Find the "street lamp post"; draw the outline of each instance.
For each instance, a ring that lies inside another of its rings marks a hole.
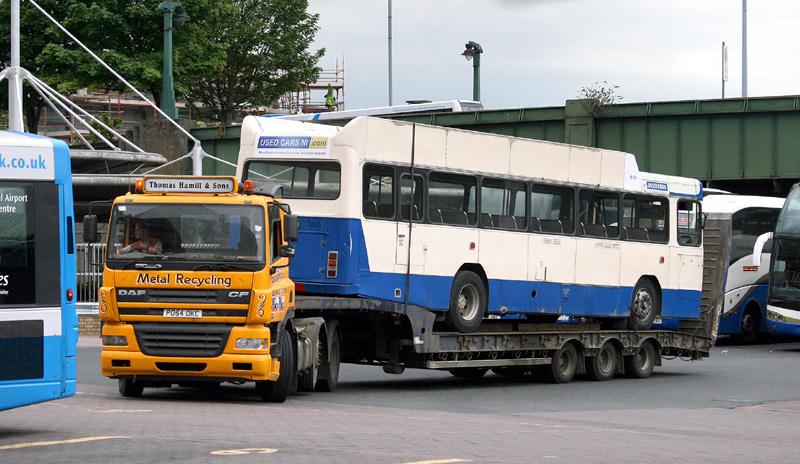
[[[473,60],[473,101],[480,101],[480,57],[483,52],[482,47],[477,43],[473,41],[469,41],[465,46],[465,50],[462,54],[468,61]]]
[[[178,114],[176,106],[173,77],[173,61],[172,44],[173,16],[174,14],[174,22],[179,25],[184,23],[189,17],[185,14],[182,5],[177,2],[168,2],[159,3],[158,8],[163,14],[163,31],[164,35],[163,58],[162,81],[162,89],[160,101],[160,109],[173,119],[178,119]]]

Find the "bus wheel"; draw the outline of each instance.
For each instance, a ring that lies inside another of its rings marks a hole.
[[[618,352],[614,344],[609,341],[604,344],[598,351],[595,356],[586,359],[586,371],[590,379],[600,381],[610,380],[616,372],[618,364]]]
[[[330,336],[331,338],[328,352],[327,363],[323,360],[316,386],[316,391],[329,392],[334,392],[338,385],[338,379],[341,356],[341,341],[339,332],[334,326]]]
[[[650,376],[657,361],[658,353],[652,341],[645,341],[634,353],[632,356],[626,356],[624,362],[625,375],[630,378],[637,378],[642,379]]]
[[[745,344],[751,344],[757,341],[760,333],[760,313],[757,307],[749,306],[745,311],[742,317],[740,339]]]
[[[118,386],[119,392],[122,396],[132,398],[137,398],[142,396],[144,387],[144,382],[136,382],[132,380],[128,379],[118,379]]]
[[[478,379],[484,376],[487,372],[489,368],[455,368],[449,370],[450,374],[457,378],[472,379]]]
[[[635,330],[646,330],[650,328],[654,321],[657,314],[660,313],[660,299],[657,291],[653,283],[648,279],[641,279],[634,288],[628,322],[628,328]]]
[[[264,401],[277,403],[281,403],[285,401],[289,395],[294,385],[293,379],[296,379],[297,375],[294,369],[294,348],[291,335],[285,330],[280,335],[280,340],[279,340],[281,356],[280,360],[279,377],[277,381],[260,381],[256,382],[256,390]]]
[[[464,333],[476,331],[479,327],[487,306],[487,293],[482,280],[478,275],[470,271],[461,271],[455,277],[452,286],[449,307],[445,320],[448,329]]]
[[[552,363],[548,366],[542,366],[542,372],[546,380],[552,383],[568,383],[574,378],[578,365],[578,353],[573,343],[567,343],[559,349],[553,352],[552,357]]]

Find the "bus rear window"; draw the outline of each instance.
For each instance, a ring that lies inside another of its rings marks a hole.
[[[243,179],[264,180],[278,183],[283,186],[283,198],[298,198],[337,199],[340,193],[341,181],[341,169],[338,163],[334,162],[282,161],[259,161],[249,161],[245,166]]]

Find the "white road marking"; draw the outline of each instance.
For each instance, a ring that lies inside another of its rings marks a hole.
[[[275,453],[279,450],[271,448],[246,448],[244,449],[218,450],[210,453],[211,455],[226,456],[233,456],[253,454],[270,454]]]
[[[124,436],[98,436],[94,437],[89,437],[74,439],[54,441],[33,442],[13,444],[14,445],[4,445],[0,446],[0,450],[21,449],[26,448],[47,446],[69,444],[73,444],[97,441],[115,439],[129,439],[132,437]]]

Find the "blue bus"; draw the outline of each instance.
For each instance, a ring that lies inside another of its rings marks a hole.
[[[76,362],[78,331],[75,303],[76,281],[76,263],[72,185],[69,150],[65,143],[45,137],[16,132],[0,131],[0,410],[71,396],[75,394]]]

